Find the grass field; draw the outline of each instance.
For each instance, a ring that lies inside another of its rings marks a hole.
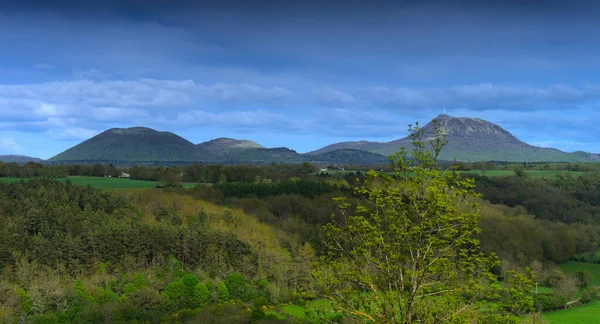
[[[87,177],[69,177],[69,179],[73,185],[91,185],[94,187],[102,189],[147,189],[156,187],[156,181],[152,181],[134,180],[123,178]],[[0,181],[10,183],[17,182],[21,180],[20,178],[0,178]],[[197,185],[197,183],[184,183],[183,186],[188,188]],[[67,178],[56,178],[56,181],[65,182]]]
[[[565,310],[560,310],[549,312],[544,314],[544,318],[551,324],[587,324],[600,323],[600,300],[594,300],[587,304]]]
[[[583,270],[587,270],[593,273],[593,279],[590,285],[593,286],[600,286],[600,264],[587,263],[570,261],[559,265],[562,271],[566,274],[572,273]],[[600,322],[600,312],[599,314],[599,324]]]

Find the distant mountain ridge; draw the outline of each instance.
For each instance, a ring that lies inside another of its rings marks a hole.
[[[267,148],[253,141],[228,138],[218,138],[197,144],[191,142],[170,132],[160,132],[146,127],[134,127],[130,128],[115,128],[107,130],[49,159],[50,163],[146,163],[178,164],[185,163],[246,164],[293,163],[309,162],[324,164],[350,164],[367,165],[387,163],[387,158],[381,155],[363,151],[351,151],[311,155],[301,154],[286,147],[272,148]]]
[[[157,164],[190,163],[241,164],[290,163],[310,162],[317,164],[353,164],[364,165],[387,164],[387,156],[398,151],[403,147],[410,151],[412,147],[412,141],[407,137],[388,142],[376,142],[364,141],[336,143],[312,152],[301,154],[288,148],[267,148],[253,141],[221,137],[197,144],[191,142],[171,132],[161,132],[145,127],[133,127],[131,128],[114,128],[105,131],[49,159],[49,163],[85,163],[117,161],[121,163],[143,163],[148,162]],[[447,136],[449,142],[440,155],[440,160],[478,161],[535,162],[583,162],[600,161],[600,155],[583,152],[568,153],[556,149],[537,147],[523,142],[498,125],[478,118],[458,117],[440,115],[436,119]],[[426,142],[432,135],[433,120],[423,127]]]
[[[561,151],[557,149],[537,147],[523,142],[498,125],[491,122],[476,118],[460,117],[453,117],[443,114],[434,119],[439,122],[441,129],[446,133],[448,140],[447,146],[442,150],[439,159],[444,160],[475,161],[538,162],[588,162],[600,160],[600,155],[583,152],[576,152],[570,153]],[[373,142],[365,141],[336,143],[307,154],[320,154],[341,149],[357,149],[379,154],[388,155],[398,151],[403,147],[410,151],[412,147],[412,142],[408,137],[388,142]],[[423,127],[426,142],[432,135],[431,131],[434,125],[433,120]]]
[[[44,161],[42,159],[28,156],[20,155],[0,155],[0,160],[1,162],[10,163],[17,163],[21,164],[31,162],[39,163]]]

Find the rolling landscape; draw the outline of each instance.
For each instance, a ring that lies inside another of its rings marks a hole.
[[[0,324],[588,324],[600,324],[600,68],[599,53],[600,2],[578,0],[516,1],[485,0],[371,1],[336,0],[304,1],[78,1],[70,0],[32,1],[0,0],[0,159]]]
[[[191,142],[173,133],[144,127],[109,129],[71,148],[52,157],[44,162],[53,164],[66,163],[112,163],[121,165],[142,164],[169,165],[191,163],[241,164],[296,163],[308,162],[321,165],[335,164],[342,165],[376,165],[387,164],[387,157],[403,148],[412,150],[412,141],[407,137],[389,142],[373,142],[363,141],[335,143],[314,151],[301,154],[287,147],[267,148],[251,140],[240,140],[229,138],[218,138],[197,144]],[[454,117],[444,114],[435,118],[448,140],[448,145],[438,158],[443,161],[468,161],[473,162],[486,161],[509,162],[593,162],[600,161],[600,155],[581,151],[569,153],[552,148],[538,147],[523,142],[498,125],[478,118]],[[19,156],[0,156],[0,161],[21,163],[30,161],[43,162],[39,159]],[[422,127],[425,139],[431,138],[432,120]]]

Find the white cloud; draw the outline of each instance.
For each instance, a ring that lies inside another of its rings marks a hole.
[[[0,137],[0,151],[3,151],[11,153],[16,153],[21,151],[22,147],[16,142],[11,138],[4,137]]]
[[[99,132],[89,129],[77,127],[67,127],[69,128],[52,129],[47,131],[46,134],[53,139],[58,140],[67,140],[65,141],[74,140],[85,140],[90,138],[98,134]]]
[[[350,98],[358,100],[365,104],[381,108],[432,108],[439,109],[445,105],[452,108],[463,107],[474,110],[504,109],[525,111],[545,109],[557,109],[576,108],[577,106],[600,100],[600,87],[588,86],[579,89],[560,84],[542,88],[509,86],[486,83],[479,84],[469,84],[443,88],[415,88],[401,87],[395,88],[378,86],[357,88],[348,90],[330,89],[317,91],[318,97],[326,97],[327,101],[336,104],[348,104]]]
[[[199,110],[193,110],[188,112],[177,114],[177,122],[182,124],[203,125],[217,125],[221,126],[225,125],[237,127],[268,127],[283,128],[290,127],[291,121],[283,115],[284,114],[268,112],[264,110],[246,111],[238,111],[219,113],[215,113]]]
[[[291,96],[291,91],[280,87],[265,88],[246,83],[236,84],[221,84],[207,85],[199,84],[191,80],[167,80],[145,79],[122,81],[96,81],[83,79],[81,80],[18,85],[0,84],[0,99],[36,100],[50,104],[61,104],[83,106],[151,107],[165,107],[174,108],[184,106],[190,106],[198,100],[213,100],[225,102],[240,101],[245,103],[258,102],[268,102],[286,99]]]

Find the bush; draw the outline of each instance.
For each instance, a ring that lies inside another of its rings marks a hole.
[[[554,293],[550,294],[544,294],[534,295],[534,306],[537,311],[548,311],[564,307],[568,300],[568,299],[565,295]]]
[[[592,287],[588,288],[585,288],[582,292],[580,298],[580,302],[583,304],[587,303],[597,298],[598,294],[598,290],[596,288]]]

